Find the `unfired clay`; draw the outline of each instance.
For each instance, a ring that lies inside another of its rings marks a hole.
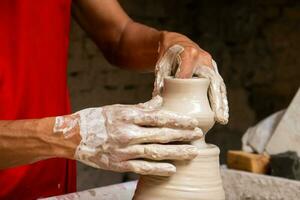
[[[168,199],[175,200],[179,199],[194,200],[221,200],[225,199],[225,196],[220,175],[219,164],[219,149],[217,146],[205,143],[204,136],[203,139],[193,142],[193,143],[198,149],[198,156],[191,161],[178,161],[172,162],[176,165],[177,172],[170,177],[148,176],[141,176],[133,199],[138,200],[164,200]],[[204,78],[187,79],[165,78],[164,82],[163,97],[163,109],[195,117],[197,117],[202,123],[200,127],[205,134],[213,125],[214,123],[214,114],[210,107],[207,95],[207,91],[209,84],[209,80]]]

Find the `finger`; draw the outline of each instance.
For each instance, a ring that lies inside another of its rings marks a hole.
[[[128,145],[132,144],[151,143],[166,143],[178,141],[192,141],[198,139],[199,139],[203,136],[203,132],[200,128],[196,128],[193,130],[171,129],[173,128],[154,128],[134,126],[127,127],[129,128],[124,127],[122,134],[123,136],[117,137],[119,138],[123,138],[118,140],[118,142],[122,144]]]
[[[209,90],[209,98],[212,105],[212,109],[213,109],[215,113],[215,120],[222,124],[226,124],[228,121],[228,105],[226,93],[226,88],[224,83],[223,80],[212,80],[211,83]]]
[[[198,61],[198,49],[192,47],[188,48],[186,46],[184,50],[179,56],[179,66],[175,75],[176,78],[191,78],[193,74],[193,70],[195,66],[196,68]]]
[[[217,114],[217,121],[222,124],[226,124],[228,122],[229,114],[229,110],[227,97],[227,93],[225,84],[223,80],[218,71],[217,64],[213,59],[212,61],[214,70],[220,81],[220,93],[221,97],[220,108],[219,114]]]
[[[192,77],[194,73],[194,69],[198,66],[206,66],[212,68],[213,66],[212,62],[212,58],[210,54],[200,48],[194,47],[195,46],[191,46],[189,47],[185,47],[185,50],[180,54],[181,60],[182,62],[177,71],[175,76],[178,78],[190,78]]]
[[[147,112],[143,112],[139,114],[141,115],[132,115],[131,121],[136,124],[139,125],[145,126],[166,127],[187,128],[192,129],[200,126],[200,121],[197,119],[193,117],[187,116],[173,112],[164,110],[154,110],[156,111]]]
[[[164,77],[168,76],[171,74],[172,70],[176,64],[176,58],[179,53],[183,51],[183,47],[179,45],[174,45],[171,47],[166,51],[165,52],[164,45],[163,46],[162,44],[160,52],[160,57],[156,65],[155,70],[155,78],[153,94],[151,95],[155,96],[160,94],[161,92],[161,88],[163,87],[163,83]]]
[[[161,96],[157,95],[155,96],[150,100],[144,103],[137,104],[142,108],[149,109],[157,109],[161,107],[162,105],[163,100]]]
[[[118,149],[116,153],[120,158],[128,160],[131,159],[141,158],[153,160],[189,160],[194,158],[198,155],[198,151],[196,147],[192,145],[170,145],[152,144],[148,144],[146,145],[135,145],[127,147],[122,149]]]
[[[195,74],[199,76],[200,77],[204,77],[209,79],[210,81],[209,93],[209,97],[212,109],[215,113],[215,120],[222,124],[226,124],[228,121],[228,116],[229,118],[228,111],[228,104],[226,92],[226,88],[224,82],[222,78],[219,74],[217,68],[216,64],[213,60],[214,66],[213,66],[215,70],[208,68],[204,66],[198,66],[195,70]]]
[[[169,176],[175,173],[176,171],[176,167],[173,165],[169,163],[152,162],[140,160],[132,160],[128,161],[124,161],[119,164],[120,166],[120,171],[123,172],[134,172],[138,174],[147,175],[167,176]]]

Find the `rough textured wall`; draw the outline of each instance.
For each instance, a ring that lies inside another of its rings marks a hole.
[[[221,73],[227,85],[230,110],[230,123],[226,126],[216,125],[208,135],[208,140],[218,145],[221,149],[221,161],[225,162],[225,154],[227,149],[240,149],[240,138],[247,127],[254,124],[259,120],[274,112],[287,106],[300,84],[300,1],[294,0],[278,0],[226,1],[220,2],[214,1],[184,0],[173,1],[163,0],[122,0],[121,3],[130,16],[137,21],[157,28],[184,33],[195,41],[203,48],[210,52],[218,64]],[[131,72],[127,72],[111,66],[105,61],[95,46],[73,21],[72,25],[69,70],[68,74],[70,90],[74,110],[92,106],[98,106],[115,103],[132,103],[143,102],[150,98],[152,88],[153,74],[139,74]],[[121,175],[113,173],[105,174],[99,174],[99,179],[94,183],[98,185],[105,184],[124,179]],[[87,170],[84,174],[91,171],[88,167],[80,166],[81,171]],[[79,188],[86,188],[95,184],[85,182],[85,186]],[[79,175],[80,182],[84,182],[87,177]],[[96,176],[94,171],[88,176]]]

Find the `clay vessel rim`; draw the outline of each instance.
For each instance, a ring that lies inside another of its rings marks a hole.
[[[163,79],[170,81],[179,82],[206,82],[204,83],[209,82],[209,79],[205,78],[194,77],[190,78],[176,78],[172,76],[167,76]]]

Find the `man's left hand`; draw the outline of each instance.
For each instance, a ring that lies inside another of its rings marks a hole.
[[[191,78],[194,72],[194,69],[198,66],[203,66],[212,67],[212,57],[209,53],[202,49],[194,42],[184,35],[183,35],[179,33],[163,31],[161,33],[161,40],[160,38],[158,53],[159,53],[158,60],[160,60],[165,54],[168,49],[175,45],[179,45],[184,48],[183,49],[181,53],[180,51],[179,57],[180,55],[179,67],[178,65],[179,70],[177,74],[176,75],[177,78]]]

